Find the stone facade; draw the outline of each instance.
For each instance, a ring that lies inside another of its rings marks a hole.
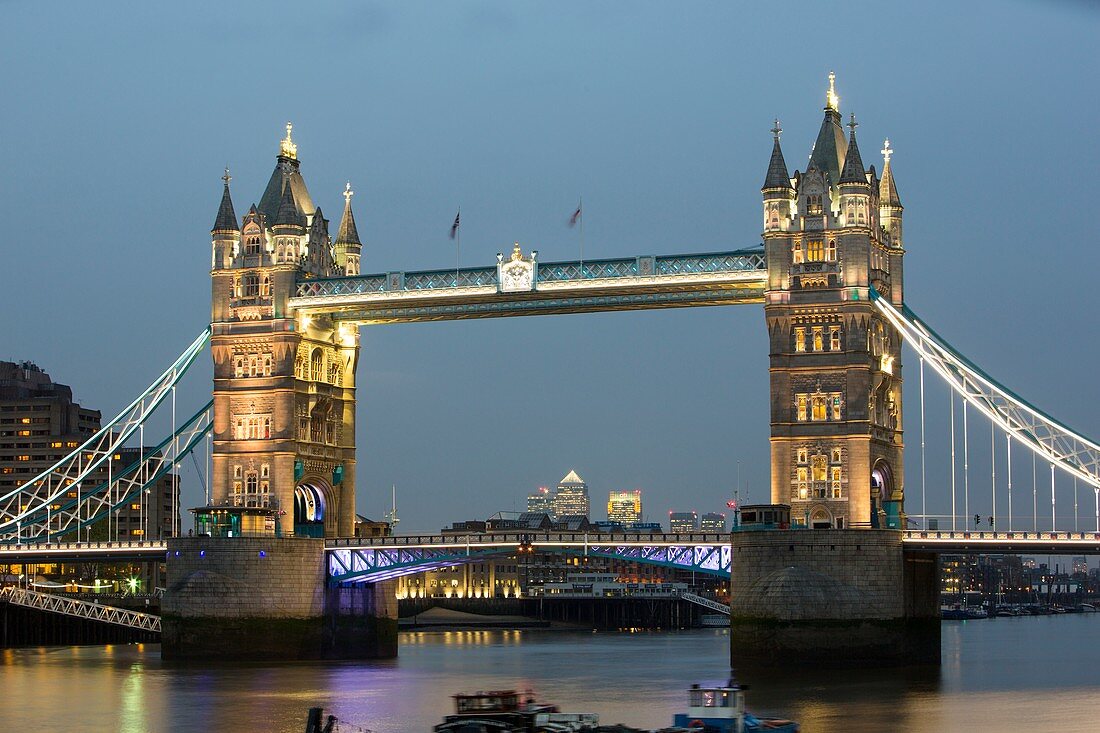
[[[275,168],[259,207],[254,204],[240,223],[230,201],[228,174],[212,236],[212,352],[214,364],[214,412],[211,493],[213,503],[278,508],[278,531],[283,537],[299,532],[349,537],[353,535],[355,512],[355,377],[359,346],[358,328],[326,317],[298,314],[288,304],[300,279],[358,273],[360,246],[350,207],[351,190],[346,191],[344,216],[336,247],[329,237],[328,222],[308,194],[288,127]]]
[[[737,589],[731,601],[731,657],[780,665],[798,660],[840,664],[858,663],[875,664],[938,663],[940,650],[937,567],[933,556],[903,551],[900,532],[885,530],[831,530],[745,531],[732,534],[731,588]]]
[[[901,208],[887,157],[881,180],[873,167],[864,169],[856,141],[854,118],[847,141],[842,130],[838,97],[830,87],[825,116],[807,169],[790,177],[780,148],[778,124],[764,188],[764,240],[768,271],[765,312],[770,341],[772,502],[792,506],[792,523],[816,527],[882,527],[896,524],[903,497],[901,338],[879,314],[870,299],[871,287],[900,307],[902,300]]]
[[[169,543],[166,592],[162,604],[162,652],[164,659],[250,659],[272,661],[303,659],[390,657],[396,655],[396,601],[393,583],[363,584],[346,588],[326,588],[324,540],[308,538],[203,538],[176,538]]]

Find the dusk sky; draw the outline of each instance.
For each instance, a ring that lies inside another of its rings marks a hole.
[[[883,138],[889,137],[905,216],[907,304],[998,380],[1085,435],[1098,436],[1096,173],[1099,169],[1100,12],[1078,2],[878,3],[270,3],[30,3],[1,1],[0,211],[5,222],[1,359],[33,360],[108,419],[163,370],[209,321],[210,234],[228,162],[238,216],[260,198],[290,119],[306,183],[336,232],[345,180],[352,184],[365,273],[454,267],[457,252],[447,233],[458,206],[462,211],[462,265],[488,265],[515,240],[545,261],[577,258],[581,242],[566,222],[583,195],[586,258],[719,251],[760,243],[761,193],[777,116],[788,166],[804,168],[822,116],[829,70],[835,70],[842,114],[856,113],[862,159],[880,170]],[[768,499],[768,352],[761,305],[371,327],[364,329],[359,370],[359,512],[381,518],[395,483],[404,533],[523,507],[525,494],[576,469],[590,484],[594,518],[603,519],[608,490],[641,488],[647,519],[663,520],[669,510],[722,511],[738,475],[753,502]],[[947,510],[946,389],[927,374],[929,510]],[[919,425],[916,357],[905,358],[908,509],[919,511]],[[977,423],[971,501],[989,503],[988,447],[989,423]],[[188,415],[209,398],[210,360],[205,354],[180,396]],[[185,506],[201,504],[201,488],[192,470],[185,479]],[[1080,514],[1093,520],[1093,491],[1082,488]]]

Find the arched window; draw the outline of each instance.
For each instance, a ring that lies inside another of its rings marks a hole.
[[[244,361],[243,357],[237,356],[234,362],[234,376],[239,378],[244,376]]]
[[[827,419],[826,414],[826,400],[824,394],[814,394],[811,401],[812,409],[811,419],[814,421],[823,421]]]
[[[261,287],[261,296],[267,297],[271,295],[271,285],[269,276],[265,275],[262,280]]]
[[[318,348],[313,350],[310,359],[310,373],[309,378],[314,381],[321,381],[324,379],[322,370],[323,362],[323,352]]]

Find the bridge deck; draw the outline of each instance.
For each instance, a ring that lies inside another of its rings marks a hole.
[[[159,616],[101,604],[13,587],[0,588],[0,600],[24,607],[131,628],[146,631],[159,633],[161,629],[161,621]]]
[[[344,322],[374,324],[566,313],[645,309],[762,302],[767,273],[762,247],[728,252],[662,256],[645,256],[580,262],[532,263],[532,281],[520,287],[505,287],[500,281],[500,272],[510,261],[491,267],[415,272],[403,272],[299,281],[290,307],[307,314],[328,314]]]

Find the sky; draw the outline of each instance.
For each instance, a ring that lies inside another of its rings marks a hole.
[[[879,168],[885,136],[905,211],[907,304],[1003,384],[1086,435],[1100,436],[1097,390],[1095,175],[1100,163],[1097,144],[1100,11],[1076,2],[876,3],[295,3],[36,3],[5,0],[0,25],[0,213],[4,219],[0,359],[33,360],[107,418],[122,408],[209,322],[210,231],[228,163],[237,214],[259,199],[274,164],[285,122],[291,119],[306,184],[335,229],[350,179],[366,273],[453,267],[458,253],[446,234],[458,208],[462,209],[462,265],[490,265],[516,241],[545,261],[577,258],[581,242],[565,222],[583,196],[586,258],[730,250],[760,243],[760,196],[777,116],[788,166],[804,167],[822,115],[829,70],[836,71],[842,114],[856,113],[863,161]],[[589,483],[596,519],[610,490],[641,488],[647,519],[663,520],[669,510],[721,511],[737,485],[750,502],[768,499],[768,353],[761,306],[732,307],[365,327],[359,368],[358,511],[380,518],[396,485],[403,532],[435,530],[448,523],[523,508],[526,494],[575,470]],[[928,377],[925,492],[929,513],[949,511],[946,390]],[[916,358],[905,359],[908,509],[919,501],[919,421]],[[990,513],[989,426],[975,432],[970,501]],[[203,405],[210,391],[210,360],[205,356],[180,392],[181,410]],[[202,503],[198,477],[187,471],[184,504]],[[1069,518],[1071,481],[1059,478],[1059,514]],[[1093,522],[1093,495],[1082,487],[1079,514]]]

